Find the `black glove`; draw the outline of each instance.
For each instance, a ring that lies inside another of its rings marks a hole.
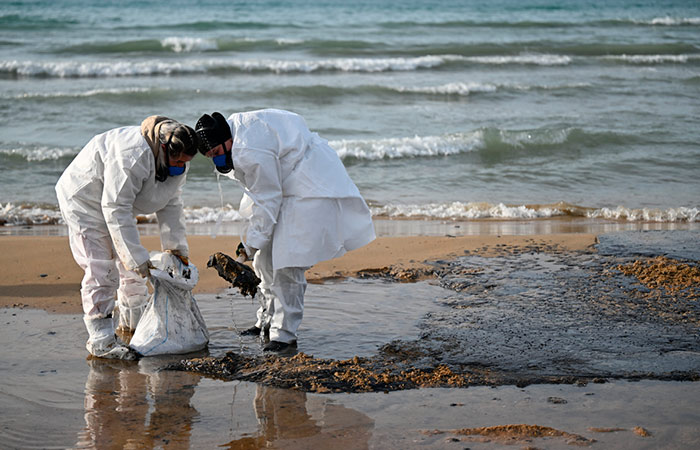
[[[241,252],[244,252],[245,254],[245,248],[242,242],[240,242],[239,245],[238,245],[235,253],[237,257],[241,255]]]

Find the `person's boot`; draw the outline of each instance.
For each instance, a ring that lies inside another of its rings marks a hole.
[[[291,352],[295,351],[298,342],[294,341],[288,343],[272,340],[263,347],[263,351],[266,352],[284,353]]]
[[[241,336],[259,336],[262,330],[258,327],[257,326],[253,326],[241,332],[240,333]]]
[[[84,316],[84,322],[86,326],[89,336],[88,340],[86,344],[86,348],[90,354],[96,357],[111,359],[132,360],[137,359],[139,355],[133,350],[117,341],[112,317],[98,319],[91,319]]]

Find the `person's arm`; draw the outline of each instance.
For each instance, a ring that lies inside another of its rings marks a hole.
[[[279,161],[276,154],[270,150],[242,149],[237,160],[237,167],[244,175],[243,184],[249,190],[249,194],[254,203],[244,243],[248,257],[252,257],[256,250],[265,247],[271,240],[282,200],[281,174]]]
[[[149,253],[141,244],[133,212],[133,206],[136,196],[140,191],[144,182],[150,174],[148,168],[138,160],[134,161],[117,155],[117,159],[105,161],[104,172],[104,184],[101,202],[102,211],[115,249],[119,258],[126,268],[134,270],[143,264],[149,262]],[[149,154],[145,154],[141,157],[153,157]]]
[[[189,257],[188,246],[186,238],[186,227],[181,194],[182,194],[182,188],[186,180],[186,174],[182,174],[178,179],[179,185],[175,194],[164,208],[156,212],[160,232],[161,246],[163,251],[170,250],[184,257]]]

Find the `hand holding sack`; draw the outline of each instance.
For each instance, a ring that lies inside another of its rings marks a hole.
[[[171,252],[151,252],[151,258],[154,268],[150,270],[151,276],[150,280],[154,289],[148,304],[130,342],[130,347],[144,356],[187,353],[203,349],[207,346],[209,339],[208,331],[197,304],[191,291],[198,282],[198,270],[194,265],[186,264]]]

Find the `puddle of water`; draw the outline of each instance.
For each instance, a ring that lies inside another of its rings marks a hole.
[[[617,232],[599,236],[599,244],[595,246],[601,255],[634,256],[638,255],[649,256],[664,255],[676,259],[700,261],[700,230],[659,230],[639,232]]]
[[[355,356],[369,356],[375,353],[378,347],[394,339],[414,339],[418,337],[418,320],[429,311],[437,307],[435,300],[449,294],[447,290],[427,282],[411,283],[396,283],[378,280],[349,279],[341,282],[322,284],[309,284],[305,296],[304,318],[299,330],[298,351],[320,358],[346,359]],[[236,289],[229,289],[219,295],[197,295],[198,304],[207,322],[211,337],[209,348],[212,355],[217,355],[230,350],[253,352],[260,352],[261,347],[257,338],[251,337],[240,339],[236,330],[244,330],[255,324],[255,312],[259,306],[258,299],[242,298]]]
[[[552,427],[598,440],[604,448],[691,447],[700,440],[700,418],[696,407],[700,384],[663,382],[615,383],[582,387],[541,385],[520,389],[514,387],[454,389],[425,389],[384,394],[310,394],[240,382],[223,382],[184,372],[157,371],[173,357],[143,359],[137,363],[86,359],[84,327],[80,316],[52,315],[36,310],[5,309],[0,311],[0,362],[0,446],[8,448],[101,448],[108,447],[249,448],[278,447],[291,448],[497,448],[502,444],[464,441],[450,434],[426,435],[422,431],[526,423]],[[371,354],[377,346],[395,338],[416,339],[416,322],[427,311],[445,307],[434,302],[448,291],[428,283],[404,284],[354,280],[331,284],[309,286],[306,313],[300,337],[300,350],[319,357],[347,358],[355,354]],[[244,351],[260,351],[256,340],[239,341],[232,320],[239,329],[251,325],[257,303],[226,295],[197,297],[212,334],[211,353],[216,355],[244,344]],[[571,448],[564,442],[551,439],[521,443],[550,448]],[[619,427],[626,431],[599,434],[589,431],[588,427]],[[652,438],[642,438],[629,430],[640,425],[653,433]],[[563,398],[567,403],[550,403],[548,397]]]

